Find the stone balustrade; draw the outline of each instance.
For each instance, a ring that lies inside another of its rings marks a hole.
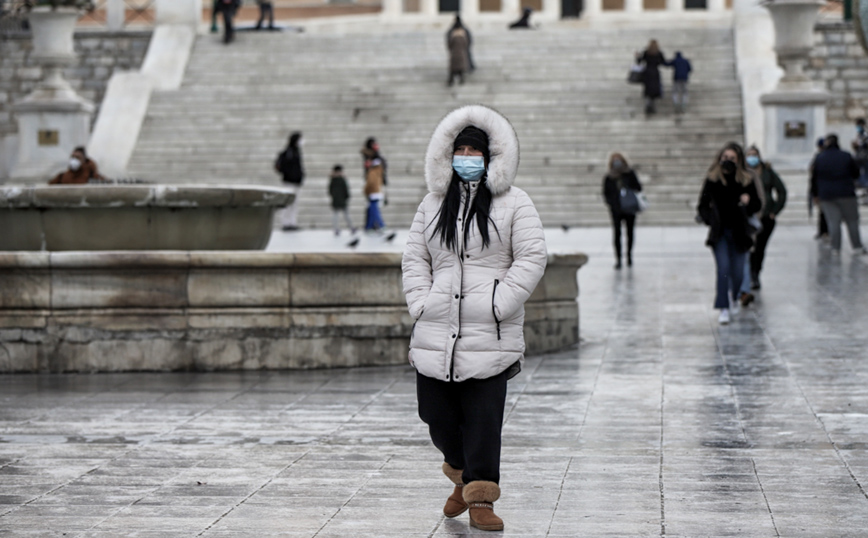
[[[153,252],[0,252],[0,373],[23,372],[274,369],[400,364],[406,361],[412,322],[402,293],[400,253],[325,253],[217,252],[195,251]],[[577,270],[588,261],[584,254],[550,255],[546,274],[526,306],[525,334],[528,354],[538,354],[578,343]]]

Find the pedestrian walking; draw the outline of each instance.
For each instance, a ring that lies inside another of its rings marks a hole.
[[[673,76],[672,99],[676,113],[683,113],[688,103],[689,97],[687,85],[692,68],[691,63],[687,59],[683,57],[681,52],[677,51],[674,58],[665,65],[673,67]]]
[[[216,5],[222,15],[224,26],[224,36],[223,40],[225,44],[228,44],[234,40],[234,32],[233,19],[238,9],[240,8],[241,0],[217,0]]]
[[[609,208],[613,229],[613,241],[616,258],[615,269],[622,269],[622,224],[626,226],[627,244],[627,265],[632,267],[632,251],[634,243],[634,228],[638,207],[631,204],[622,204],[622,199],[632,195],[635,199],[636,193],[642,192],[642,186],[634,171],[629,165],[623,154],[615,152],[610,155],[608,171],[603,180],[603,194],[605,202]]]
[[[274,30],[274,14],[273,3],[269,0],[257,0],[260,14],[258,21],[255,27],[255,30],[260,30],[266,18],[268,18],[268,30]]]
[[[719,322],[727,325],[730,321],[730,312],[737,314],[740,308],[737,297],[730,298],[730,288],[735,293],[740,290],[744,274],[745,257],[752,244],[747,221],[748,216],[761,210],[761,203],[752,172],[746,169],[744,151],[739,144],[730,141],[720,150],[704,181],[697,208],[698,215],[709,228],[706,245],[712,248],[716,264],[716,292],[714,308],[720,310]]]
[[[444,455],[443,472],[455,486],[442,511],[448,518],[456,517],[469,509],[470,525],[482,530],[503,530],[503,520],[494,513],[493,503],[499,499],[501,437],[507,381],[520,371],[525,347],[523,333],[524,305],[543,275],[547,259],[543,227],[530,197],[522,190],[513,186],[519,162],[519,142],[510,121],[486,106],[471,105],[454,110],[443,119],[433,133],[425,156],[425,177],[429,192],[423,199],[414,218],[402,260],[403,287],[411,317],[416,320],[411,337],[409,359],[416,370],[419,416],[428,426],[433,445]]]
[[[472,49],[473,42],[472,35],[469,29],[464,25],[460,15],[456,14],[453,24],[446,33],[446,46],[449,47],[449,39],[452,31],[458,28],[463,28],[467,35],[468,48],[467,52],[468,66],[468,71],[472,73],[475,69],[475,65],[473,60]]]
[[[340,234],[340,221],[341,215],[347,227],[354,234],[356,230],[349,215],[348,208],[348,204],[350,197],[350,191],[348,187],[347,181],[344,176],[342,166],[338,164],[333,167],[329,183],[329,195],[331,199],[331,205],[333,212],[333,228],[336,236]]]
[[[469,52],[470,41],[468,31],[462,26],[453,26],[453,28],[449,33],[447,43],[450,57],[448,86],[452,86],[456,77],[460,85],[464,83],[464,73],[470,69]],[[461,20],[456,17],[458,25]]]
[[[667,63],[663,54],[659,48],[658,42],[652,38],[642,54],[637,56],[637,63],[644,64],[643,85],[643,94],[645,101],[645,114],[656,114],[656,100],[663,96],[662,84],[659,67]]]
[[[293,132],[290,136],[286,148],[278,154],[275,164],[275,168],[282,176],[284,185],[293,191],[295,196],[291,204],[282,210],[279,218],[281,226],[284,231],[298,230],[297,218],[298,214],[298,201],[305,176],[302,161],[302,151],[303,141],[301,132]]]
[[[860,172],[857,163],[850,154],[840,149],[837,136],[829,133],[825,138],[825,149],[816,156],[812,170],[811,181],[812,197],[821,207],[828,226],[832,251],[835,255],[841,251],[841,221],[846,223],[851,246],[856,253],[862,254],[867,253],[861,241],[859,226],[859,212],[855,189],[855,182],[859,177]]]
[[[778,217],[785,207],[787,199],[787,191],[784,183],[769,163],[762,160],[759,149],[755,146],[751,146],[746,153],[746,163],[748,167],[758,178],[762,187],[763,203],[760,220],[761,229],[757,235],[754,247],[750,257],[750,275],[751,289],[756,290],[761,288],[760,277],[765,257],[765,252],[771,235],[775,228]]]
[[[361,152],[363,159],[365,183],[363,192],[368,202],[365,227],[366,231],[381,231],[385,226],[380,210],[380,202],[386,203],[384,188],[387,183],[387,163],[380,153],[380,147],[375,138],[368,138]]]
[[[813,209],[816,205],[818,209],[817,234],[813,238],[825,241],[828,241],[828,227],[821,208],[816,204],[812,193],[815,187],[811,181],[809,181],[807,196],[808,213],[811,218]],[[808,176],[812,178],[814,164],[817,156],[825,148],[825,138],[819,137],[816,142],[815,153],[808,167]]]

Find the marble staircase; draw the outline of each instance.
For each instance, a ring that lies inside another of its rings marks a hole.
[[[497,108],[513,121],[521,142],[521,164],[517,185],[530,192],[547,226],[607,224],[608,215],[600,194],[608,153],[615,150],[625,153],[645,184],[651,207],[641,218],[648,224],[680,224],[692,222],[695,203],[704,173],[718,148],[728,140],[742,140],[741,95],[735,72],[731,27],[722,24],[693,28],[577,28],[555,25],[542,31],[512,32],[490,29],[474,32],[473,56],[478,68],[462,86],[447,87],[444,36],[442,31],[339,34],[317,33],[241,33],[234,44],[225,47],[215,35],[202,35],[197,39],[181,90],[154,94],[130,167],[131,175],[147,180],[172,183],[195,182],[242,184],[277,184],[279,180],[271,164],[293,129],[305,132],[304,161],[307,177],[300,199],[300,224],[307,227],[330,227],[327,180],[332,164],[343,164],[352,188],[352,215],[360,222],[364,209],[360,149],[367,136],[376,136],[389,163],[388,205],[383,214],[392,227],[406,227],[424,193],[423,156],[431,130],[446,112],[464,103],[483,103]],[[694,64],[689,111],[676,116],[668,99],[672,71],[663,69],[666,94],[656,116],[644,116],[640,86],[626,84],[626,77],[634,52],[655,36],[668,56],[680,49]]]

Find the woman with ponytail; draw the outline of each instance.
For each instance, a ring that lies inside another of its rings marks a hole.
[[[402,261],[403,283],[410,314],[416,321],[411,337],[409,359],[417,371],[417,392],[420,418],[428,425],[433,443],[444,455],[443,471],[455,486],[442,511],[448,517],[456,517],[469,509],[470,525],[483,530],[503,530],[503,521],[494,513],[493,504],[499,497],[501,433],[508,380],[520,371],[525,347],[523,335],[524,305],[543,275],[547,258],[542,224],[530,198],[524,191],[513,186],[519,163],[519,147],[516,133],[506,118],[488,107],[473,105],[454,110],[436,127],[426,152],[425,179],[430,192],[421,202],[413,222]]]

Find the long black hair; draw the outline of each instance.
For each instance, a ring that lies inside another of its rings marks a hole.
[[[439,233],[441,245],[445,245],[450,250],[455,250],[457,246],[457,225],[461,203],[462,180],[453,169],[452,178],[438,213],[438,217],[434,230],[435,235]],[[492,194],[487,185],[487,171],[480,180],[475,197],[467,212],[466,223],[464,230],[464,242],[465,246],[475,217],[476,225],[482,238],[483,248],[489,247],[490,239],[488,224],[490,220],[496,232],[499,235],[496,225],[490,216],[492,199]]]

